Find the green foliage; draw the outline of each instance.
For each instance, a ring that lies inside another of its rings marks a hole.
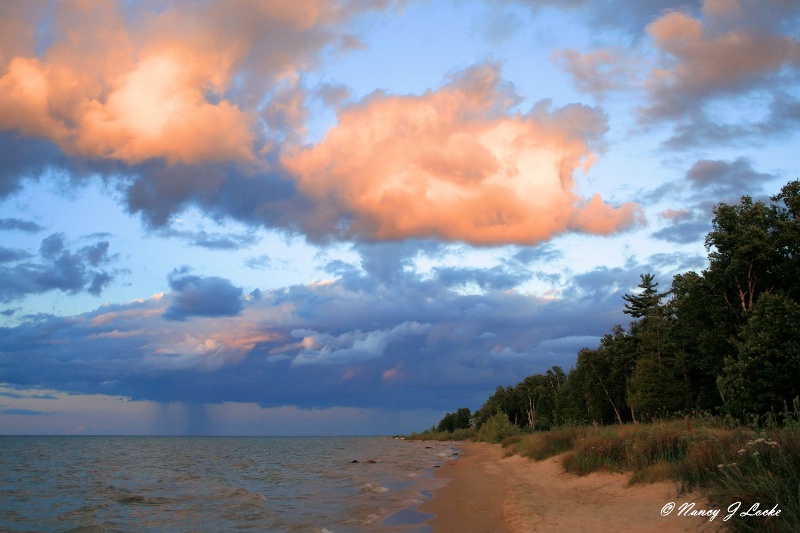
[[[627,302],[624,307],[624,313],[630,315],[634,318],[641,318],[646,319],[654,315],[658,314],[661,308],[661,300],[670,293],[660,293],[655,289],[658,285],[654,275],[647,273],[640,276],[641,281],[638,286],[642,289],[641,293],[633,295],[627,294],[623,295],[623,300]]]
[[[499,443],[508,437],[519,434],[519,427],[511,423],[506,415],[502,413],[497,413],[490,418],[480,429],[477,434],[477,440],[492,443]]]
[[[475,414],[475,426],[479,429],[485,425],[491,417],[500,412],[505,413],[508,419],[519,428],[544,428],[560,417],[561,390],[568,377],[560,367],[555,366],[547,370],[545,374],[537,374],[529,376],[515,386],[499,387],[495,391]]]
[[[435,428],[419,433],[413,433],[405,437],[408,440],[419,440],[442,441],[463,441],[474,440],[476,436],[476,432],[474,428],[460,429],[451,432],[447,431],[439,431]]]
[[[654,357],[643,357],[637,362],[636,369],[629,382],[628,393],[628,402],[640,421],[646,421],[667,416],[680,411],[687,406],[689,394],[688,387],[682,376],[680,367],[671,359],[664,357],[660,362]]]
[[[800,305],[781,294],[766,293],[760,297],[742,331],[738,354],[725,360],[723,374],[719,381],[720,390],[727,401],[730,412],[751,412],[756,413],[777,412],[800,393]]]
[[[635,347],[629,334],[624,331],[620,325],[613,327],[611,333],[604,336],[598,348],[594,350],[584,348],[578,354],[576,366],[576,386],[585,405],[587,415],[591,420],[606,423],[629,421],[627,398],[627,383],[635,367]]]
[[[462,429],[469,429],[471,424],[471,416],[470,409],[466,408],[460,408],[454,413],[447,413],[438,424],[437,429],[438,432],[453,432]]]
[[[691,271],[674,277],[672,285],[673,299],[669,302],[674,318],[670,335],[676,355],[682,359],[684,372],[689,382],[690,396],[690,406],[698,410],[713,410],[723,403],[717,387],[717,378],[721,375],[724,359],[735,352],[735,344],[729,341],[737,334],[738,326],[727,319],[730,315],[730,309],[723,299],[715,297],[709,283],[703,276]]]

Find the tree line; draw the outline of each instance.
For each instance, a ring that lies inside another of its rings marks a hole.
[[[712,228],[705,238],[709,266],[701,272],[690,271],[673,277],[670,289],[661,291],[654,274],[641,274],[638,292],[623,295],[624,311],[632,320],[627,329],[617,324],[601,340],[598,347],[580,349],[574,366],[567,374],[557,365],[542,373],[529,376],[515,386],[499,387],[474,414],[464,407],[446,415],[436,429],[443,432],[471,426],[479,429],[497,414],[504,414],[516,427],[543,430],[569,423],[620,424],[701,411],[741,418],[780,412],[800,394],[800,188],[800,181],[791,181],[766,203],[744,195],[738,205],[718,204],[713,210]]]

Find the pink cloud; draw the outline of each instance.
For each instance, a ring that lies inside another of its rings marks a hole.
[[[264,135],[258,131],[258,109],[276,87],[314,65],[322,48],[347,46],[351,40],[338,24],[362,10],[387,7],[381,2],[338,3],[321,0],[289,1],[280,0],[268,2],[233,1],[222,3],[175,2],[156,4],[157,11],[140,10],[136,19],[128,20],[119,4],[97,1],[57,3],[52,19],[52,40],[41,55],[35,56],[35,34],[17,29],[21,23],[34,28],[46,14],[43,10],[16,6],[2,8],[15,24],[3,20],[0,30],[13,29],[8,38],[0,37],[0,129],[51,140],[67,154],[136,164],[155,158],[190,164],[218,161],[252,161]],[[296,128],[304,119],[301,94],[283,92],[277,104],[281,120]]]
[[[605,116],[597,109],[575,104],[552,110],[549,102],[541,102],[525,115],[510,110],[518,102],[501,81],[495,65],[478,65],[458,75],[438,91],[429,91],[420,96],[395,96],[378,92],[339,112],[339,122],[318,145],[284,154],[283,164],[296,175],[301,191],[349,218],[349,233],[370,240],[430,237],[487,245],[511,243],[534,244],[568,231],[607,234],[623,230],[640,221],[640,207],[630,203],[614,208],[596,195],[586,201],[575,192],[574,172],[588,169],[595,158],[607,126]]]
[[[800,41],[788,35],[778,33],[775,28],[750,22],[758,18],[758,11],[767,9],[762,5],[731,0],[705,0],[703,8],[703,18],[696,18],[678,11],[668,12],[647,27],[657,48],[664,54],[666,61],[664,66],[653,70],[646,85],[654,104],[644,112],[649,118],[672,117],[678,116],[702,104],[706,100],[721,94],[737,93],[758,88],[764,81],[780,74],[784,68],[800,69]]]
[[[583,54],[576,50],[566,49],[555,51],[552,56],[554,61],[572,76],[578,89],[584,92],[600,95],[610,91],[621,90],[634,87],[638,82],[638,74],[639,62],[619,50],[609,49],[604,49],[588,52]]]
[[[668,209],[660,213],[659,212],[659,216],[664,219],[672,221],[674,223],[690,220],[692,217],[691,213],[686,210],[681,208],[677,210],[672,209]]]

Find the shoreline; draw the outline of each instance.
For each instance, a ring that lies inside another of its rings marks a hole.
[[[433,491],[433,497],[417,507],[417,511],[435,515],[426,522],[436,532],[458,531],[496,533],[519,533],[565,531],[588,532],[623,531],[671,533],[678,532],[705,532],[720,531],[723,525],[721,517],[711,523],[706,517],[678,515],[677,511],[663,517],[660,510],[673,501],[677,507],[685,503],[695,503],[695,509],[708,509],[708,501],[696,492],[678,495],[674,482],[663,482],[627,487],[628,475],[615,473],[597,473],[581,476],[563,472],[560,455],[539,462],[517,455],[507,456],[500,445],[484,443],[458,442],[462,453],[458,459],[444,463],[434,475],[449,482]]]

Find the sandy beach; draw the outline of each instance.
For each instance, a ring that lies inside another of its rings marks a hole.
[[[695,492],[678,496],[676,487],[671,481],[627,487],[628,476],[612,473],[597,473],[586,476],[577,476],[563,471],[559,456],[538,462],[519,456],[505,457],[505,451],[500,446],[483,443],[462,443],[463,457],[443,465],[436,475],[449,480],[443,488],[436,490],[433,498],[420,506],[420,511],[436,515],[430,522],[437,532],[495,533],[568,532],[709,532],[722,530],[722,513],[712,523],[705,517],[679,515],[680,505],[695,503],[694,510],[708,509],[708,502]],[[676,508],[667,516],[662,516],[662,509],[672,501]]]

